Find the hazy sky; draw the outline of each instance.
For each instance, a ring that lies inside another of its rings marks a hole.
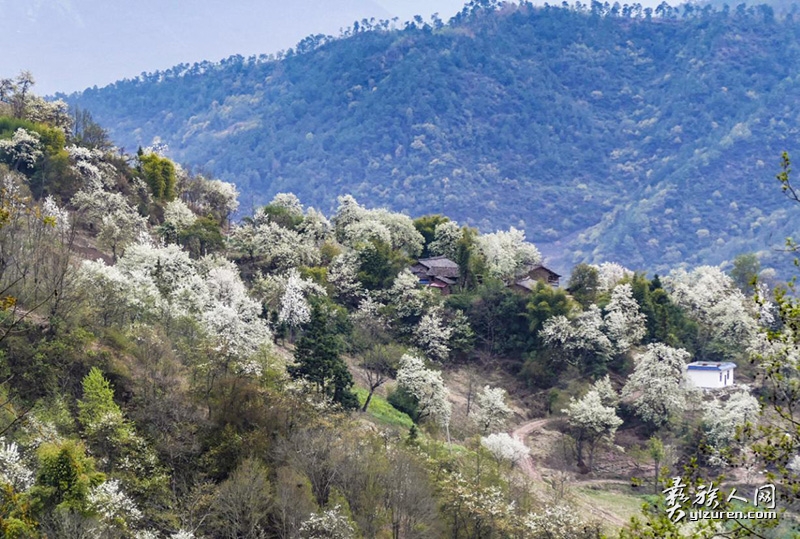
[[[191,63],[204,60],[216,61],[234,54],[249,55],[274,52],[294,46],[302,38],[313,33],[336,34],[355,20],[369,17],[407,20],[417,13],[427,17],[436,11],[445,21],[463,7],[461,0],[271,0],[138,0],[134,2],[111,0],[0,0],[0,20],[6,20],[5,31],[0,32],[0,77],[12,76],[24,69],[31,70],[37,80],[36,91],[41,94],[75,91],[96,85],[102,86],[124,77],[134,77],[145,71],[164,69],[183,62]]]
[[[41,94],[76,91],[96,85],[103,86],[123,78],[132,78],[142,73],[165,69],[181,63],[191,63],[207,60],[216,61],[235,54],[247,56],[274,52],[294,46],[302,37],[317,33],[337,35],[340,29],[364,18],[410,20],[416,13],[427,19],[434,12],[446,21],[464,6],[461,0],[285,0],[90,0],[0,0],[0,17],[5,23],[0,39],[0,77],[14,76],[22,70],[31,70],[37,82],[36,91]],[[661,0],[644,0],[643,5],[656,5]],[[559,5],[561,0],[550,0]]]

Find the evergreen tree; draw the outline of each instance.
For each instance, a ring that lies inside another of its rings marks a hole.
[[[347,409],[354,409],[358,407],[358,399],[351,390],[353,383],[353,378],[346,365],[339,355],[339,343],[334,332],[328,326],[326,313],[320,302],[314,302],[311,309],[310,318],[303,335],[298,341],[294,353],[296,364],[288,367],[290,375],[295,379],[302,378],[314,384],[319,392],[327,395]]]

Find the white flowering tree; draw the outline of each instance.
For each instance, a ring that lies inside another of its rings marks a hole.
[[[665,286],[672,300],[687,311],[701,325],[700,338],[701,353],[720,350],[727,355],[735,355],[749,346],[758,331],[757,310],[754,304],[744,296],[733,280],[718,267],[710,266],[700,266],[689,272],[682,269],[674,270],[665,280]]]
[[[628,350],[635,344],[639,343],[646,334],[646,316],[640,311],[638,303],[634,297],[631,285],[626,283],[618,285],[614,288],[611,294],[611,300],[606,307],[604,317],[605,333],[613,344],[615,353],[622,354]]]
[[[208,180],[201,178],[202,182],[201,195],[198,201],[200,208],[210,211],[219,218],[220,222],[226,222],[229,216],[238,209],[239,205],[238,199],[239,193],[234,184],[218,180]]]
[[[501,388],[493,388],[486,384],[477,397],[478,412],[475,417],[476,423],[483,434],[502,429],[512,414],[512,410],[506,403],[507,394],[505,390]]]
[[[661,427],[674,417],[680,416],[687,407],[687,400],[691,391],[686,375],[686,367],[690,354],[686,350],[674,348],[661,343],[652,343],[647,346],[647,350],[636,358],[634,370],[622,390],[622,398],[631,402],[636,413],[642,420],[656,427]]]
[[[343,513],[341,507],[337,505],[321,512],[312,514],[308,519],[301,524],[299,531],[299,536],[303,539],[355,539],[355,531],[347,518]]]
[[[441,372],[426,368],[423,360],[416,356],[405,354],[400,361],[400,366],[397,372],[397,383],[417,399],[418,407],[416,422],[426,418],[430,418],[448,428],[452,409],[448,399],[449,392],[444,384]]]
[[[24,461],[22,453],[18,445],[15,442],[7,443],[4,438],[0,437],[0,484],[9,484],[16,492],[23,492],[29,489],[34,483],[34,474],[32,470],[27,467]]]
[[[260,220],[257,215],[253,222],[241,224],[234,227],[229,237],[231,247],[255,261],[266,270],[282,272],[302,265],[313,266],[319,262],[319,252],[315,244],[311,243],[297,231],[281,226],[275,222]]]
[[[566,352],[567,360],[575,364],[582,363],[586,366],[603,366],[610,357],[614,349],[613,344],[605,332],[605,322],[600,309],[596,305],[592,305],[572,320],[560,314],[550,318],[545,321],[539,334],[544,343]]]
[[[463,236],[463,232],[460,227],[456,222],[450,220],[437,224],[434,230],[434,238],[429,246],[429,250],[432,255],[441,255],[453,260],[457,258],[458,250],[458,244]]]
[[[4,155],[12,170],[20,171],[34,168],[36,161],[42,157],[43,153],[41,149],[41,138],[39,134],[33,131],[29,131],[21,127],[14,132],[11,139],[4,139],[0,140],[0,155]]]
[[[297,270],[293,269],[289,273],[284,293],[281,299],[281,308],[279,312],[278,318],[280,322],[286,324],[290,329],[290,340],[292,340],[291,333],[303,324],[310,320],[310,307],[303,293],[304,288],[301,279]]]
[[[424,238],[415,227],[411,218],[405,214],[390,212],[384,209],[370,210],[370,220],[379,223],[389,231],[392,248],[399,250],[411,258],[417,256],[422,252],[424,244]]]
[[[634,272],[617,263],[611,262],[604,262],[598,265],[589,265],[597,270],[598,284],[598,292],[605,292],[611,291],[621,280],[634,276]]]
[[[703,416],[703,422],[705,426],[708,442],[713,451],[712,462],[719,464],[726,464],[730,462],[730,455],[736,444],[737,431],[750,422],[755,423],[760,413],[761,409],[759,402],[747,389],[740,389],[730,395],[725,402],[715,399],[707,404]]]
[[[284,209],[288,214],[299,218],[303,218],[304,210],[302,203],[296,195],[292,193],[278,193],[273,198],[269,205],[275,207]]]
[[[164,212],[164,225],[178,233],[182,232],[191,226],[196,222],[197,217],[191,209],[180,199],[176,198],[165,205]]]
[[[561,411],[567,415],[572,437],[575,441],[575,447],[579,466],[586,466],[589,471],[593,470],[594,456],[597,445],[602,440],[612,440],[617,429],[623,422],[617,415],[614,407],[604,405],[599,390],[592,389],[579,400],[571,398],[569,406]],[[585,461],[588,456],[588,465]]]
[[[389,303],[393,308],[395,313],[398,318],[413,318],[422,316],[427,306],[432,303],[432,297],[429,290],[423,289],[419,284],[419,280],[409,269],[404,269],[395,279],[388,293]]]
[[[424,239],[414,226],[412,220],[406,215],[390,212],[384,209],[368,210],[361,205],[350,195],[338,197],[339,205],[333,219],[334,228],[337,240],[343,244],[355,248],[373,240],[377,240],[387,243],[394,249],[400,250],[408,256],[417,256],[422,250],[424,243]]]
[[[90,511],[96,514],[104,525],[126,528],[142,518],[142,514],[136,504],[122,489],[118,480],[114,479],[101,483],[90,490],[87,496],[87,505]]]
[[[72,204],[77,207],[79,212],[95,226],[101,244],[111,249],[114,260],[118,258],[122,251],[128,245],[138,238],[141,233],[146,231],[146,219],[139,214],[120,193],[107,191],[95,182],[86,189],[80,191],[72,198]]]
[[[540,511],[526,515],[522,520],[523,537],[530,539],[592,539],[600,535],[596,525],[589,525],[574,508],[566,505],[549,505]]]
[[[619,401],[619,396],[612,386],[609,375],[605,375],[604,377],[599,379],[593,384],[592,389],[598,392],[603,405],[616,408]]]
[[[298,227],[298,230],[306,240],[318,245],[331,238],[332,227],[327,218],[313,207],[309,207],[302,222]]]
[[[331,262],[328,268],[328,281],[334,288],[337,298],[349,304],[357,303],[364,293],[364,289],[358,278],[359,265],[360,263],[356,251],[348,250],[336,256]]]
[[[532,244],[526,241],[524,232],[512,227],[507,231],[498,231],[494,233],[477,236],[476,243],[479,251],[485,258],[489,272],[492,276],[506,280],[515,278],[525,273],[541,261],[541,255],[538,249]]]
[[[530,450],[524,443],[514,438],[507,433],[503,432],[501,433],[496,433],[481,437],[481,443],[495,458],[498,462],[505,461],[515,464],[528,457]]]
[[[448,358],[451,351],[448,342],[452,334],[452,329],[443,321],[441,308],[435,307],[424,314],[413,331],[413,339],[414,343],[429,359],[440,362],[445,362]]]

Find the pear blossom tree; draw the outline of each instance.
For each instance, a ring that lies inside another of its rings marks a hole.
[[[17,492],[23,492],[29,489],[33,485],[35,477],[33,472],[25,463],[21,450],[17,443],[13,442],[6,442],[4,438],[0,437],[0,484],[5,484],[9,485]]]
[[[600,308],[593,304],[587,310],[582,312],[572,321],[561,314],[550,318],[545,321],[539,334],[544,343],[562,350],[567,353],[568,361],[577,364],[583,362],[589,365],[604,365],[611,355],[614,349],[613,344],[605,333],[605,323]]]
[[[298,227],[298,230],[306,240],[316,245],[320,245],[331,237],[332,227],[327,218],[321,212],[310,206],[306,211],[305,216],[303,220]]]
[[[142,514],[136,504],[122,489],[118,480],[114,479],[101,483],[90,490],[87,496],[87,504],[90,511],[97,514],[103,524],[114,527],[127,528],[129,524],[134,523],[142,518]]]
[[[730,395],[724,403],[717,398],[707,404],[703,416],[703,423],[705,424],[708,442],[714,453],[712,462],[723,464],[729,463],[728,456],[737,445],[736,440],[738,430],[750,423],[755,423],[760,413],[761,409],[759,402],[747,389],[740,389]]]
[[[302,280],[296,270],[292,269],[289,274],[284,293],[281,299],[281,307],[278,317],[279,321],[288,325],[290,332],[292,332],[310,320],[310,308],[303,293],[303,289]]]
[[[507,461],[513,464],[517,463],[528,457],[530,450],[524,443],[514,438],[507,433],[503,432],[481,437],[481,443],[498,461]]]
[[[597,391],[603,404],[603,405],[616,408],[619,401],[619,396],[612,386],[609,375],[605,375],[604,377],[599,379],[593,384],[592,388]]]
[[[450,220],[437,224],[434,230],[434,239],[429,246],[429,250],[431,254],[444,256],[452,260],[457,258],[458,252],[458,244],[463,236],[463,232],[456,222]]]
[[[12,170],[19,171],[25,169],[30,169],[34,168],[36,161],[42,157],[43,153],[41,149],[41,136],[37,133],[20,127],[14,133],[11,139],[0,140],[0,154],[4,154],[7,158]]]
[[[614,353],[623,354],[635,344],[639,343],[646,334],[646,316],[640,311],[638,303],[633,296],[631,284],[616,285],[611,294],[611,301],[606,305],[604,319],[605,333],[614,346]]]
[[[604,365],[612,356],[626,353],[632,346],[640,342],[646,333],[646,316],[640,311],[638,303],[633,296],[632,287],[628,284],[621,284],[614,288],[604,314],[598,306],[594,304],[571,320],[565,316],[559,315],[549,318],[543,323],[539,335],[543,342],[566,352],[570,361],[577,364],[583,362],[585,367],[593,366],[601,371]]]
[[[452,409],[448,399],[449,392],[444,384],[441,372],[426,368],[423,360],[417,356],[406,354],[400,359],[400,366],[397,373],[397,383],[417,399],[418,403],[418,413],[415,419],[419,421],[425,418],[431,418],[441,425],[448,428]]]
[[[599,390],[592,388],[579,400],[571,397],[569,406],[561,411],[567,415],[571,433],[575,443],[575,447],[579,466],[586,467],[590,472],[593,468],[595,449],[601,440],[612,440],[618,427],[624,422],[617,415],[614,407],[604,405]],[[588,465],[585,463],[588,456]]]
[[[339,197],[339,205],[333,218],[334,228],[337,240],[343,244],[355,248],[359,245],[374,240],[382,241],[411,257],[416,256],[421,252],[424,244],[424,238],[415,228],[411,219],[406,215],[390,212],[384,209],[369,210],[363,207],[350,195]]]
[[[636,358],[634,370],[622,390],[622,398],[631,400],[636,414],[644,421],[656,427],[664,426],[671,418],[680,416],[687,407],[691,390],[686,375],[686,365],[690,355],[686,350],[671,347],[661,343],[652,343],[647,346],[647,350]]]
[[[347,303],[355,304],[363,296],[364,292],[363,285],[358,281],[359,261],[356,251],[348,250],[338,255],[332,260],[328,270],[328,282],[333,286],[337,298]]]
[[[164,212],[164,226],[169,228],[178,234],[191,226],[197,221],[197,217],[191,209],[180,199],[176,198],[165,205]]]
[[[299,232],[282,226],[274,222],[261,220],[257,216],[253,223],[245,223],[234,227],[229,238],[230,245],[237,251],[243,253],[267,270],[282,272],[303,265],[311,266],[319,263],[319,252],[315,245],[306,240]]]
[[[523,274],[541,261],[542,257],[538,249],[532,244],[525,240],[525,232],[512,227],[507,231],[498,231],[494,233],[477,236],[476,242],[478,250],[485,258],[490,274],[495,277],[506,280],[512,279]]]
[[[142,233],[146,230],[146,219],[139,214],[120,193],[107,191],[96,183],[80,191],[73,197],[72,204],[77,207],[79,212],[84,214],[86,219],[93,223],[99,232],[98,236],[101,244],[111,249],[115,262],[122,251]]]
[[[297,217],[302,218],[304,213],[304,208],[298,197],[292,193],[277,193],[269,204],[269,206],[278,207],[284,209],[291,215]]]
[[[715,349],[721,350],[725,355],[734,355],[750,344],[758,330],[757,310],[754,304],[745,297],[733,280],[718,267],[710,266],[700,266],[689,272],[682,269],[674,270],[664,281],[671,299],[678,305],[683,307],[701,326],[700,339],[703,353],[707,353]]]
[[[418,278],[408,269],[404,269],[395,279],[387,295],[389,299],[389,303],[393,308],[398,318],[413,318],[422,316],[427,306],[433,303],[433,298],[429,291],[420,287]]]
[[[424,314],[413,331],[413,341],[426,356],[430,359],[441,363],[447,360],[451,351],[448,342],[452,334],[452,330],[449,326],[445,324],[442,317],[441,308],[435,307]]]
[[[319,513],[314,513],[305,521],[301,525],[299,531],[299,537],[303,539],[353,539],[355,536],[355,531],[345,515],[344,515],[340,506],[337,505]]]
[[[477,399],[478,411],[475,417],[476,422],[482,433],[495,432],[503,428],[512,414],[511,408],[506,404],[507,392],[501,388],[493,388],[486,384],[480,394],[478,394]]]
[[[604,262],[598,265],[589,265],[597,270],[598,282],[598,292],[609,292],[622,280],[633,276],[634,272],[615,262]]]

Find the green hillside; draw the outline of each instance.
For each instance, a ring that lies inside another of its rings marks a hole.
[[[381,24],[355,27],[337,39],[311,38],[279,57],[231,58],[219,64],[185,65],[68,97],[71,102],[89,110],[119,144],[130,150],[159,136],[169,145],[171,156],[235,182],[242,191],[245,206],[268,201],[276,192],[290,191],[327,213],[341,193],[415,215],[437,211],[485,230],[512,225],[523,229],[563,269],[578,261],[617,260],[630,267],[661,270],[679,263],[720,263],[745,250],[762,251],[762,260],[770,263],[769,245],[779,245],[796,230],[786,218],[786,204],[771,188],[781,150],[793,148],[799,104],[800,24],[790,16],[777,19],[769,7],[650,9],[594,3],[591,7],[470,6],[448,23],[416,23],[397,30]]]

